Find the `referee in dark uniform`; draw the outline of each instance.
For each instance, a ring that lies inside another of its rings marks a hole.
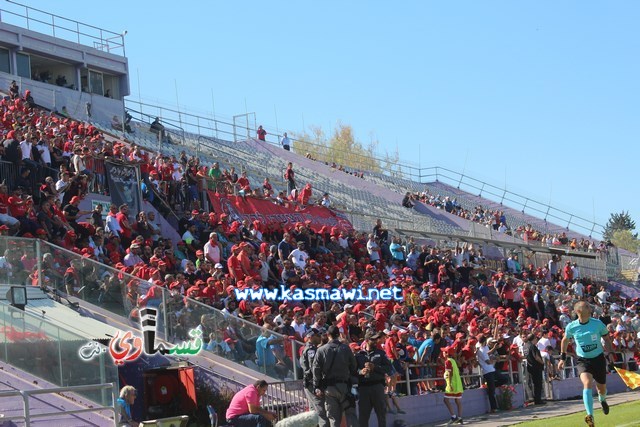
[[[361,427],[368,427],[371,411],[374,410],[376,414],[379,427],[386,427],[386,406],[385,383],[386,375],[390,375],[392,366],[384,351],[380,350],[377,346],[378,340],[382,337],[379,333],[369,330],[366,334],[362,350],[356,354],[356,359],[358,367],[359,421]]]
[[[608,329],[601,321],[591,317],[592,309],[588,303],[582,301],[575,304],[574,310],[578,318],[567,325],[561,344],[561,359],[558,364],[558,369],[563,371],[566,358],[566,352],[570,339],[575,340],[577,357],[577,365],[583,385],[583,399],[586,411],[585,423],[590,427],[594,427],[592,383],[595,380],[599,400],[605,415],[609,414],[609,406],[606,401],[607,390],[606,386],[607,364],[606,352],[611,362],[611,340]],[[604,348],[601,342],[604,341]]]

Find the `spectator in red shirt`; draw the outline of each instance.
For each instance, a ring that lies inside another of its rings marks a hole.
[[[307,205],[309,201],[312,196],[312,187],[310,183],[307,183],[300,193],[300,195],[299,202],[303,205]]]
[[[123,247],[129,247],[131,243],[132,239],[132,228],[129,222],[128,215],[129,209],[128,205],[124,204],[119,207],[119,211],[116,215],[116,219],[121,229],[120,232],[120,236]]]
[[[32,202],[32,197],[28,195],[24,196],[21,189],[16,189],[8,199],[9,209],[12,217],[19,219],[26,217],[29,206]]]
[[[230,274],[236,281],[240,281],[244,279],[245,275],[244,271],[238,258],[238,255],[241,249],[237,246],[232,246],[232,255],[228,258],[227,263],[228,269]]]
[[[249,194],[251,193],[251,190],[250,183],[247,177],[246,171],[243,171],[238,179],[235,184],[238,189],[238,194],[244,198]]]
[[[9,228],[8,234],[13,235],[19,230],[19,220],[9,214],[9,197],[7,193],[8,189],[7,184],[0,184],[0,224],[5,225]]]
[[[573,270],[572,270],[570,261],[566,261],[566,263],[563,269],[563,276],[564,280],[567,284],[573,280]]]
[[[530,284],[526,283],[523,290],[521,294],[525,307],[528,316],[535,318],[537,318],[537,313],[538,315],[537,309],[534,303],[534,293],[530,288]]]
[[[257,131],[257,136],[260,141],[265,141],[267,133],[266,130],[264,130],[262,125],[260,125]]]
[[[295,177],[295,173],[293,169],[292,162],[289,162],[283,176],[284,178],[287,182],[287,195],[286,193],[287,198],[289,197],[296,188]]]

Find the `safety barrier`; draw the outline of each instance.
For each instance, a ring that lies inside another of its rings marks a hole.
[[[405,384],[407,397],[412,395],[412,384],[423,383],[435,383],[444,381],[444,377],[424,376],[412,378],[412,374],[411,370],[416,368],[423,369],[429,369],[436,373],[437,368],[444,368],[444,362],[431,362],[427,363],[405,363],[405,378],[398,384]],[[461,374],[461,378],[465,384],[465,388],[480,388],[483,382],[483,376],[478,366],[475,366],[472,374]],[[507,376],[509,380],[509,384],[516,384],[520,382],[523,377],[521,372],[512,370],[512,358],[508,356],[501,356],[496,359],[496,362],[506,362],[508,365],[508,372],[502,373]]]
[[[56,417],[66,415],[72,415],[86,413],[99,413],[103,411],[109,411],[113,413],[114,426],[117,418],[116,401],[118,397],[118,390],[115,383],[76,386],[42,389],[37,390],[5,391],[0,391],[0,399],[18,396],[22,397],[23,405],[23,416],[2,417],[2,421],[11,421],[18,420],[23,421],[26,427],[29,427],[33,421],[45,420],[49,422]],[[34,414],[31,413],[29,399],[33,396],[48,394],[73,393],[77,392],[98,391],[104,390],[110,390],[113,397],[112,405],[94,406],[84,409],[68,410],[60,408],[60,411]]]
[[[24,27],[28,29],[88,46],[107,52],[125,55],[124,37],[126,32],[120,34],[54,14],[18,3],[13,1],[7,0],[0,11],[1,21],[7,23]]]
[[[270,382],[266,393],[262,399],[262,408],[278,413],[278,420],[306,411],[309,405],[304,390],[303,380],[292,381]]]

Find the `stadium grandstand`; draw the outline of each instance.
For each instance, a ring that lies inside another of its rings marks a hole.
[[[640,358],[640,292],[635,283],[638,257],[601,240],[602,225],[443,167],[418,168],[400,163],[380,172],[365,169],[372,159],[346,167],[311,152],[283,150],[278,131],[260,135],[255,113],[241,114],[230,122],[130,100],[124,36],[7,1],[0,6],[0,129],[3,141],[0,152],[0,420],[22,425],[112,425],[121,415],[123,386],[134,386],[139,396],[129,407],[134,420],[176,420],[184,425],[208,425],[218,418],[221,425],[233,394],[260,379],[269,383],[261,404],[281,421],[309,410],[300,358],[310,330],[317,330],[326,344],[328,327],[338,326],[341,340],[356,353],[363,351],[365,337],[380,334],[379,344],[394,367],[384,380],[387,424],[400,420],[407,425],[446,422],[450,416],[442,401],[446,354],[458,360],[465,390],[465,418],[485,414],[491,409],[475,351],[480,336],[491,340],[500,381],[500,409],[523,407],[535,399],[527,370],[525,335],[536,334],[545,361],[543,396],[548,401],[572,398],[579,378],[574,347],[563,370],[556,369],[562,335],[577,301],[587,301],[607,326],[614,345],[614,366],[636,372]],[[266,290],[363,290],[365,294],[400,287],[401,300],[296,300],[242,299],[239,295]],[[609,395],[628,390],[617,375],[608,376]],[[28,29],[40,13],[41,32]],[[187,352],[185,343],[198,342],[200,351]],[[66,39],[57,25],[75,28]],[[147,343],[150,317],[156,337]],[[128,353],[126,346],[139,348],[138,354]]]

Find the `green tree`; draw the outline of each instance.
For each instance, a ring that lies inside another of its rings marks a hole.
[[[369,138],[369,143],[365,144],[357,140],[351,126],[338,122],[329,139],[320,126],[310,126],[309,131],[297,132],[289,132],[293,141],[293,151],[303,156],[311,157],[319,161],[331,164],[335,163],[337,167],[341,166],[350,171],[360,171],[379,172],[383,170],[397,176],[402,176],[402,170],[397,148],[395,152],[390,154],[386,152],[381,158],[378,153],[379,141],[370,133]]]
[[[296,153],[306,156],[308,155],[317,160],[331,164],[335,163],[338,167],[342,166],[348,170],[380,172],[383,161],[385,166],[398,163],[398,155],[392,156],[387,155],[382,161],[375,156],[379,144],[378,140],[371,137],[369,144],[364,144],[356,139],[352,127],[339,122],[329,139],[320,126],[313,126],[309,128],[309,132],[305,131],[301,133],[290,132],[294,140],[293,148]],[[397,169],[397,167],[390,167],[389,169]]]
[[[320,126],[309,126],[309,132],[305,131],[301,133],[290,132],[291,138],[294,140],[293,145],[293,150],[298,154],[304,156],[310,156],[315,159],[325,161],[327,156],[327,141],[324,132]]]
[[[377,160],[373,157],[371,157],[371,153],[375,151],[374,146],[370,149],[364,147],[362,143],[356,140],[352,126],[342,124],[339,122],[328,142],[329,156],[333,162],[342,167],[360,170],[379,171],[379,166]]]
[[[629,251],[634,253],[638,253],[640,246],[640,242],[637,237],[637,233],[635,236],[630,230],[615,230],[612,236],[611,241],[615,246]]]
[[[635,221],[632,220],[628,212],[623,211],[620,213],[612,213],[605,227],[604,231],[603,236],[605,240],[612,240],[615,231],[632,231],[636,228]],[[637,233],[631,235],[637,239]]]

